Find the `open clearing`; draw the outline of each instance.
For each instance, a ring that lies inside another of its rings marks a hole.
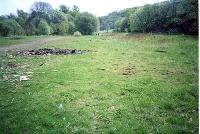
[[[20,49],[18,50],[22,49],[27,48],[38,45],[44,45],[50,43],[50,42],[59,40],[63,38],[62,36],[48,36],[50,37],[46,36],[47,37],[43,36],[44,37],[37,36],[33,37],[29,36],[31,37],[25,37],[21,39],[4,38],[0,38],[0,46],[3,46],[1,47],[0,47],[0,51],[6,51]],[[20,43],[22,44],[19,44]]]
[[[61,39],[41,45],[30,46],[35,49],[44,48],[56,48],[67,49],[88,50],[95,51],[79,55],[48,55],[30,56],[16,55],[12,53],[6,53],[0,52],[0,120],[0,133],[84,133],[88,134],[101,133],[122,133],[126,134],[131,133],[198,133],[198,37],[176,35],[172,36],[166,35],[137,35],[111,34],[106,36],[84,36],[78,37],[66,36]]]

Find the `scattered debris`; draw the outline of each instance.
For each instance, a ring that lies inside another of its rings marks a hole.
[[[59,104],[58,108],[61,109],[63,108],[63,105],[61,104]]]
[[[8,55],[8,58],[13,58],[13,55]]]
[[[8,66],[12,68],[18,67],[18,64],[11,63],[6,66]]]
[[[26,74],[33,74],[33,72],[26,72]]]
[[[103,68],[98,68],[98,70],[106,71],[105,70],[107,69]]]
[[[9,76],[3,76],[3,80],[7,81],[8,79],[9,81]]]
[[[38,66],[42,66],[46,63],[42,63]]]
[[[113,106],[109,107],[108,110],[109,112],[113,112],[115,109],[115,107]]]
[[[20,81],[24,81],[29,80],[28,76],[20,76]]]
[[[125,72],[123,73],[121,74],[123,75],[131,75],[129,73]]]
[[[60,54],[64,55],[77,54],[83,54],[90,51],[91,50],[81,50],[71,49],[73,50],[69,49],[62,49],[56,48],[52,49],[44,48],[43,49],[39,49],[27,50],[18,51],[17,54],[26,56],[29,55],[52,55],[50,54],[57,55],[62,55]]]

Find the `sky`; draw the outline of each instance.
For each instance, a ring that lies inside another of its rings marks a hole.
[[[47,3],[51,4],[54,9],[57,8],[59,8],[59,5],[63,4],[71,8],[72,8],[73,5],[77,5],[79,8],[81,12],[86,11],[92,13],[97,16],[103,16],[114,11],[118,11],[123,9],[132,7],[141,6],[147,4],[157,3],[163,1],[167,1],[165,0],[0,0],[0,15],[7,15],[11,13],[12,13],[16,14],[16,10],[19,9],[21,9],[29,13],[31,5],[36,1],[49,2]]]

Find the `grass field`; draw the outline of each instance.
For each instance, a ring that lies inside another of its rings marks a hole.
[[[34,47],[36,48],[46,47],[51,48],[65,48],[91,50],[94,51],[81,55],[59,55],[37,56],[17,56],[9,54],[1,54],[0,61],[1,70],[0,71],[0,133],[56,133],[68,133],[66,134],[79,133],[91,134],[98,133],[117,133],[121,134],[146,133],[159,133],[163,134],[178,133],[198,133],[198,38],[189,36],[177,35],[172,36],[166,35],[142,35],[109,34],[111,35],[97,37],[95,36],[88,36],[76,37],[68,36],[64,39],[41,46]],[[23,81],[19,81],[20,75],[28,75],[31,80]]]
[[[49,36],[15,36],[11,37],[0,37],[0,47],[10,46],[12,43],[12,45],[26,42],[40,39],[46,38]]]

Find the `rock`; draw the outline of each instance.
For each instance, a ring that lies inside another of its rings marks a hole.
[[[72,50],[71,53],[73,54],[77,51],[74,50]]]

